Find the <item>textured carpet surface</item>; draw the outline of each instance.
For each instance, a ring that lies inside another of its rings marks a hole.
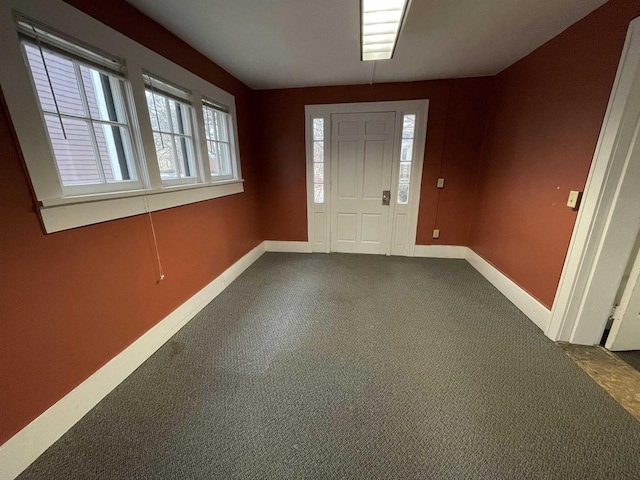
[[[344,479],[640,479],[640,424],[588,377],[507,300],[463,260],[449,260],[347,255],[266,254],[34,463],[20,478],[57,479]]]
[[[617,355],[624,361],[638,371],[640,371],[640,351],[636,351],[618,352],[613,352]]]

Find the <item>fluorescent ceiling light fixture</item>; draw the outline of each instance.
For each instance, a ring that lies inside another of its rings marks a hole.
[[[361,0],[361,60],[366,61],[392,59],[402,24],[410,0]]]

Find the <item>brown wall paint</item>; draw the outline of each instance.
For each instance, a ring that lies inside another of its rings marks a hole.
[[[138,216],[48,235],[43,234],[18,147],[5,109],[0,108],[0,150],[2,169],[0,180],[0,299],[3,309],[0,328],[0,445],[265,238],[276,240],[306,240],[304,104],[394,100],[430,98],[430,107],[417,244],[432,244],[431,229],[441,228],[440,244],[469,245],[544,303],[551,305],[576,214],[563,206],[569,189],[583,188],[629,21],[640,13],[640,1],[611,1],[495,78],[432,81],[362,86],[328,87],[252,92],[245,85],[122,0],[106,2],[66,0],[73,5],[235,95],[238,108],[240,146],[246,193],[153,213],[166,279],[158,284],[148,218]],[[441,191],[434,188],[438,175],[446,177],[446,188]],[[484,143],[485,120],[490,103],[492,111]],[[474,211],[472,197],[477,181],[479,185]],[[483,148],[482,163],[478,176],[478,159]]]
[[[552,306],[577,213],[565,206],[570,190],[583,190],[615,76],[629,21],[640,14],[640,1],[612,0],[497,76],[495,97],[486,137],[470,245],[474,250],[548,307]]]
[[[212,280],[262,240],[257,215],[257,182],[252,139],[251,91],[247,87],[122,0],[102,2],[72,0],[68,2],[235,95],[238,109],[240,149],[245,186],[245,193],[156,212],[153,217],[166,279],[159,283],[148,216],[137,216],[47,235],[42,231],[21,157],[6,110],[0,107],[0,150],[2,169],[0,177],[0,300],[2,307],[0,327],[0,444],[7,440]]]
[[[430,100],[417,236],[417,244],[467,245],[472,215],[471,203],[475,189],[482,142],[493,79],[487,77],[466,79],[273,90],[256,92],[259,124],[260,162],[262,231],[267,240],[307,241],[304,116],[304,105],[422,99]],[[436,189],[436,181],[439,175],[446,177],[446,189]],[[433,228],[440,228],[442,234],[438,240],[431,239]]]

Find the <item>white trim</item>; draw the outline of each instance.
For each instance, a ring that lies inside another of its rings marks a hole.
[[[241,193],[242,186],[219,188],[219,179],[203,173],[209,171],[208,153],[199,139],[204,127],[198,121],[203,96],[228,107],[230,118],[230,147],[234,172],[237,179],[241,179],[241,170],[235,97],[231,94],[75,8],[61,0],[6,0],[0,7],[0,79],[9,111],[37,199],[46,207],[59,203],[80,202],[82,206],[44,211],[40,211],[47,233],[137,214],[142,200],[134,201],[129,198],[133,195],[140,195],[140,191],[108,192],[104,198],[123,198],[120,202],[88,206],[88,202],[94,202],[101,194],[96,190],[94,195],[69,195],[69,188],[63,188],[55,166],[55,161],[37,98],[32,85],[32,78],[24,58],[12,11],[22,14],[70,37],[121,59],[126,63],[132,143],[138,177],[146,195],[169,191],[161,180],[142,76],[143,72],[148,72],[189,90],[192,95],[191,105],[197,125],[193,126],[194,152],[199,178],[205,182],[183,187],[194,189],[193,193],[178,193],[172,189],[170,194],[149,202],[168,205],[162,209],[226,195],[226,191]],[[66,217],[71,210],[80,212],[82,221]],[[195,190],[202,187],[211,187],[210,191]],[[107,208],[113,213],[104,213]],[[139,207],[131,208],[134,203]]]
[[[132,373],[167,341],[262,255],[265,251],[265,244],[261,243],[236,262],[210,283],[144,334],[128,347],[30,423],[0,447],[0,480],[13,479],[23,471],[106,396]]]
[[[312,246],[310,242],[290,241],[274,241],[268,240],[264,242],[266,251],[269,252],[281,252],[304,253],[312,253]]]
[[[466,259],[472,266],[492,284],[534,323],[543,331],[546,331],[551,319],[551,313],[549,309],[501,272],[494,266],[478,254],[469,248],[467,248]]]
[[[108,194],[61,199],[60,201],[52,201],[49,206],[42,206],[40,211],[43,224],[47,233],[51,233],[74,228],[141,214],[147,211],[155,211],[240,193],[244,191],[242,180],[218,184],[212,184],[184,187],[167,187],[159,191],[129,192],[125,195],[112,196]]]
[[[416,257],[433,258],[465,259],[467,254],[468,248],[465,246],[432,245],[431,245],[415,245],[414,256]]]
[[[347,103],[333,104],[305,105],[306,180],[307,200],[307,220],[308,240],[312,245],[313,251],[330,253],[331,249],[330,241],[331,217],[330,193],[331,165],[330,153],[331,145],[331,116],[334,114],[392,112],[396,113],[396,140],[401,139],[397,144],[394,140],[394,165],[391,182],[392,203],[389,207],[388,234],[391,239],[395,225],[395,212],[399,207],[410,210],[406,236],[407,241],[406,256],[413,256],[415,247],[425,151],[428,122],[429,99],[417,99],[415,100]],[[401,146],[402,121],[404,114],[416,114],[416,132],[414,136],[414,156],[412,164],[410,193],[408,205],[396,205],[397,201],[398,168],[395,167],[399,162]],[[314,203],[313,180],[313,136],[310,118],[324,118],[324,129],[325,201],[322,205]],[[316,241],[314,223],[317,215],[324,215],[324,228],[322,241]],[[391,254],[391,242],[387,241],[387,255]]]
[[[552,340],[591,345],[599,343],[615,299],[616,292],[639,228],[640,192],[638,185],[640,162],[638,133],[640,109],[640,17],[630,23],[625,44],[598,141],[582,201],[553,305],[551,321],[546,333]]]

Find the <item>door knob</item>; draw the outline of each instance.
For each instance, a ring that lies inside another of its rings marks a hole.
[[[384,190],[382,193],[382,205],[384,206],[388,206],[390,203],[390,190]]]

